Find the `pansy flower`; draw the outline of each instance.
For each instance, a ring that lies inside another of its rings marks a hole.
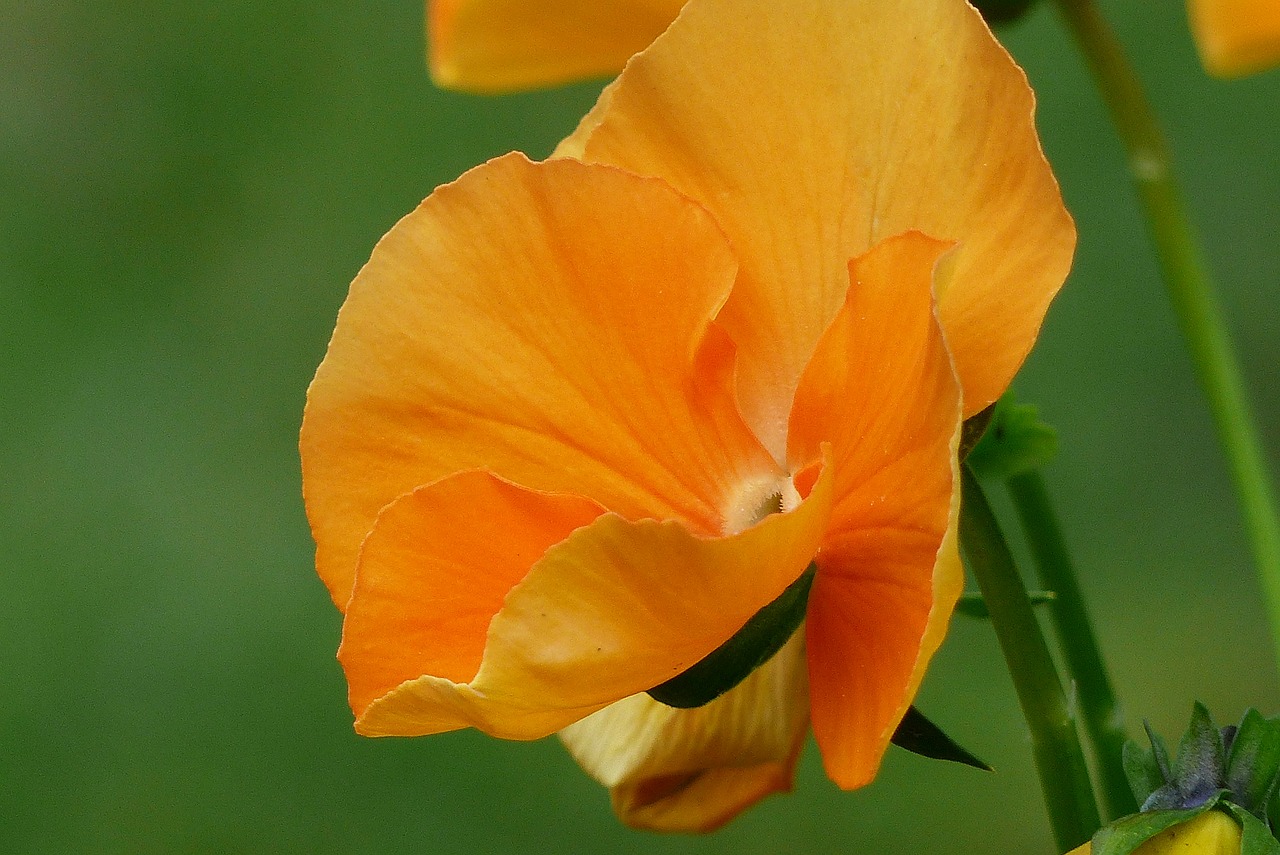
[[[1001,395],[1026,355],[1070,263],[1075,233],[1036,138],[1027,81],[970,6],[956,0],[692,0],[672,26],[634,60],[549,161],[505,155],[438,189],[384,237],[354,282],[308,396],[301,437],[304,489],[320,574],[345,616],[340,653],[359,733],[416,736],[472,726],[501,738],[534,739],[558,732],[582,766],[610,789],[616,812],[631,825],[676,830],[712,829],[764,795],[789,788],[804,737],[812,726],[829,777],[844,789],[869,783],[941,640],[963,581],[956,548],[958,427]],[[704,706],[677,710],[647,694],[704,660],[812,570],[804,627],[744,680]]]
[[[1210,73],[1223,77],[1239,77],[1280,64],[1280,0],[1189,0],[1188,7],[1192,30],[1204,65]]]

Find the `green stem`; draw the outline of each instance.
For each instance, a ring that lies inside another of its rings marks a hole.
[[[1041,579],[1041,584],[1056,593],[1050,612],[1068,671],[1075,684],[1081,716],[1093,747],[1103,799],[1109,820],[1137,812],[1138,808],[1123,769],[1122,754],[1126,738],[1123,713],[1117,701],[1093,630],[1070,556],[1042,476],[1035,469],[1009,477],[1007,483]]]
[[[1087,767],[1069,707],[1047,645],[1032,610],[1031,603],[999,525],[975,476],[966,465],[962,470],[963,494],[959,540],[985,601],[1031,735],[1034,757],[1058,849],[1064,853],[1088,840],[1101,824]]]
[[[1057,0],[1057,5],[1091,69],[1127,153],[1127,160],[1156,246],[1169,295],[1213,415],[1237,491],[1265,599],[1277,655],[1280,660],[1280,512],[1240,370],[1206,265],[1173,176],[1169,149],[1140,84],[1120,45],[1091,0]]]

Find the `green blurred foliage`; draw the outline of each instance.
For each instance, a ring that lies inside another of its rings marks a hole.
[[[626,831],[609,814],[606,794],[583,776],[554,741],[509,745],[466,732],[421,740],[364,740],[353,735],[335,651],[341,622],[311,568],[312,548],[299,496],[296,438],[306,385],[323,352],[346,286],[382,233],[436,185],[512,147],[543,157],[594,99],[599,84],[492,100],[436,92],[424,72],[419,2],[347,3],[9,1],[0,14],[0,573],[0,851],[18,853],[491,853],[1050,852],[1051,846],[1014,700],[987,624],[958,621],[920,701],[928,715],[1000,770],[993,776],[892,751],[872,788],[846,795],[827,782],[810,747],[794,796],[771,799],[711,838],[658,837]],[[1048,472],[1129,713],[1173,733],[1194,695],[1227,720],[1248,706],[1277,711],[1277,683],[1253,576],[1219,452],[1172,323],[1119,154],[1094,93],[1049,7],[1002,33],[1038,91],[1044,143],[1082,233],[1076,268],[1017,387],[1059,431],[1062,450]],[[1280,158],[1280,72],[1223,84],[1201,74],[1177,3],[1107,2],[1166,123],[1235,328],[1273,461],[1280,446]]]

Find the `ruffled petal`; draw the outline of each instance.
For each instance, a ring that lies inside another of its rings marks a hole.
[[[1189,0],[1188,7],[1192,29],[1204,65],[1209,72],[1220,77],[1239,77],[1280,64],[1280,4],[1272,0]]]
[[[711,323],[731,289],[736,266],[724,237],[707,213],[657,180],[568,160],[536,164],[512,154],[480,167],[437,191],[384,237],[350,289],[329,349],[309,391],[301,438],[304,492],[317,550],[317,567],[340,609],[349,598],[357,551],[380,509],[403,493],[461,470],[485,469],[535,490],[587,496],[627,518],[680,519],[700,534],[720,533],[723,510],[742,483],[781,471],[743,422],[732,394],[733,343]]]
[[[957,383],[932,306],[931,284],[935,267],[950,245],[912,232],[884,241],[850,265],[851,284],[844,306],[821,340],[800,382],[790,427],[791,461],[797,468],[817,455],[820,443],[828,442],[835,476],[836,503],[810,599],[807,627],[813,725],[829,777],[845,789],[860,786],[872,780],[891,736],[917,690],[927,662],[940,644],[963,581],[955,540],[959,496],[956,460],[961,411]]]
[[[676,16],[685,0],[438,0],[429,0],[427,16],[430,66],[434,80],[442,87],[478,92],[497,92],[556,85],[579,79],[609,75],[619,72],[629,57],[649,44]]]
[[[791,790],[796,765],[808,728],[808,698],[803,633],[798,631],[789,643],[733,690],[697,709],[672,709],[643,694],[626,698],[562,730],[560,735],[570,752],[586,771],[610,790],[614,809],[623,822],[633,827],[662,831],[705,832],[714,830],[765,796]]]
[[[893,2],[831,2],[827,0],[708,0],[691,4],[656,42],[630,62],[599,111],[594,111],[558,152],[658,176],[707,206],[730,236],[741,266],[738,282],[720,319],[740,348],[740,388],[744,413],[766,445],[781,455],[792,393],[816,343],[844,301],[848,261],[888,236],[912,229],[959,243],[952,282],[939,296],[940,314],[965,392],[966,413],[978,412],[1001,394],[1030,349],[1050,301],[1067,274],[1076,235],[1033,128],[1033,96],[1024,76],[969,5],[948,0]]]
[[[816,552],[831,509],[831,478],[824,475],[794,511],[770,515],[757,525],[730,537],[699,537],[677,522],[629,521],[608,513],[571,532],[565,531],[596,511],[586,501],[534,493],[483,475],[463,474],[409,493],[382,513],[362,549],[354,592],[347,613],[340,657],[351,684],[357,731],[367,735],[420,735],[471,726],[502,738],[527,739],[542,737],[618,700],[648,689],[684,671],[719,646],[801,574]],[[567,537],[541,554],[537,551],[559,528]],[[476,478],[491,478],[488,487],[475,489]]]

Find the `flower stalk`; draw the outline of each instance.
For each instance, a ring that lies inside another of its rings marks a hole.
[[[1204,257],[1174,179],[1169,148],[1137,77],[1113,33],[1092,0],[1057,0],[1057,4],[1095,79],[1126,152],[1128,165],[1144,210],[1161,265],[1167,289],[1225,451],[1242,510],[1265,601],[1278,660],[1280,656],[1280,510],[1245,389],[1242,375]]]
[[[1031,735],[1034,757],[1058,850],[1067,851],[1087,841],[1101,824],[1088,769],[1075,727],[1074,719],[1046,642],[1033,613],[1031,602],[1000,527],[975,475],[966,465],[962,471],[963,492],[960,531],[961,546],[985,601]]]
[[[1075,685],[1082,720],[1093,747],[1101,792],[1108,820],[1136,812],[1138,807],[1124,773],[1122,755],[1126,738],[1121,707],[1117,700],[1095,636],[1067,547],[1040,470],[1033,469],[1010,476],[1007,482],[1042,584],[1056,595],[1049,609],[1067,669]]]

